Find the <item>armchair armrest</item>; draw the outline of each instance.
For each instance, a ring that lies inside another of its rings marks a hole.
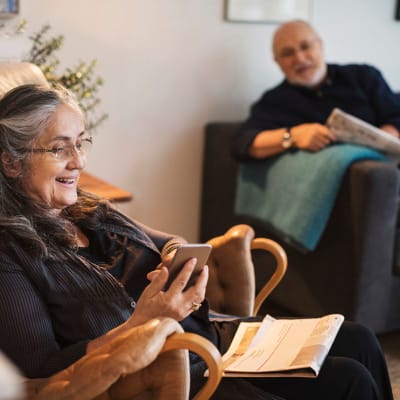
[[[372,161],[364,161],[355,163],[350,167],[347,178],[344,182],[344,190],[349,191],[351,204],[346,206],[352,210],[350,217],[352,221],[352,243],[354,243],[354,256],[357,264],[364,266],[364,273],[370,271],[377,278],[378,270],[390,276],[392,271],[398,206],[398,202],[400,187],[400,173],[395,164]],[[345,205],[341,203],[341,208],[344,209]]]
[[[221,355],[215,346],[208,340],[196,334],[190,333],[176,333],[168,338],[162,351],[163,352],[172,350],[185,348],[199,355],[207,365],[209,373],[207,382],[194,398],[194,400],[208,400],[217,388],[223,374],[223,368]]]
[[[176,321],[168,318],[154,319],[119,335],[115,339],[83,357],[66,369],[48,378],[42,379],[31,379],[26,382],[27,394],[27,399],[34,400],[73,400],[110,399],[132,398],[147,392],[152,399],[187,399],[189,391],[189,365],[187,349],[198,353],[206,362],[210,370],[211,374],[206,384],[197,396],[197,400],[209,398],[218,385],[222,375],[222,362],[218,350],[209,342],[197,335],[182,333],[182,329]]]
[[[276,286],[280,283],[286,272],[287,266],[287,257],[286,253],[282,247],[276,242],[272,240],[265,238],[256,238],[252,240],[251,249],[253,250],[260,249],[268,252],[272,254],[275,259],[276,263],[275,270],[273,274],[260,290],[257,295],[255,299],[254,307],[253,311],[253,315],[257,315],[260,308],[263,303]]]

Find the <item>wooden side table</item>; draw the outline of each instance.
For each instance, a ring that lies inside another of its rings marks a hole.
[[[130,192],[120,188],[105,181],[87,172],[81,172],[79,183],[79,187],[84,190],[95,195],[109,200],[115,202],[126,202],[132,200],[133,196]]]

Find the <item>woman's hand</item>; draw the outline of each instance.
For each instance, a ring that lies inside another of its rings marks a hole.
[[[194,285],[184,290],[190,278],[197,260],[193,258],[186,262],[184,266],[170,286],[166,291],[163,290],[168,279],[168,269],[164,266],[149,273],[147,276],[151,282],[144,290],[137,303],[135,311],[129,321],[130,326],[134,326],[145,322],[152,318],[159,317],[169,317],[179,321],[188,316],[193,310],[193,303],[201,303],[204,299],[206,286],[208,279],[208,267],[205,266],[196,281]]]
[[[133,327],[144,323],[153,318],[162,317],[169,317],[179,321],[183,319],[194,311],[194,305],[199,304],[204,300],[206,286],[208,278],[208,267],[204,266],[194,285],[185,290],[186,285],[193,272],[197,260],[193,258],[186,262],[184,266],[170,286],[168,290],[163,290],[168,279],[168,270],[164,265],[146,275],[151,282],[144,290],[137,303],[135,311],[127,321],[99,337],[90,341],[87,346],[86,352],[90,353],[102,345],[107,343],[119,334]]]

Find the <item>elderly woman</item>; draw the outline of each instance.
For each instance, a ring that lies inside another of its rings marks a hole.
[[[61,370],[119,333],[154,317],[167,316],[180,321],[185,330],[199,333],[217,345],[222,352],[226,350],[239,322],[209,322],[207,302],[204,298],[208,272],[206,266],[194,285],[184,289],[194,267],[194,260],[188,261],[168,290],[162,290],[168,278],[167,264],[183,239],[154,230],[131,220],[114,209],[109,203],[77,190],[79,176],[85,165],[92,138],[86,134],[82,112],[70,94],[63,88],[48,89],[33,85],[23,85],[7,93],[0,102],[0,324],[1,347],[27,377],[45,377]],[[214,398],[227,399],[271,399],[273,393],[286,399],[391,399],[392,395],[386,365],[380,348],[373,334],[359,325],[346,322],[341,329],[317,379],[288,378],[266,379],[223,379]],[[202,385],[204,365],[195,357],[191,357],[192,394]]]

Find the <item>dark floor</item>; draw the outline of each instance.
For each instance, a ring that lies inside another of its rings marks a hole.
[[[378,338],[383,348],[388,365],[389,371],[391,378],[394,396],[395,400],[400,400],[400,331],[395,332],[383,335],[379,335]]]

